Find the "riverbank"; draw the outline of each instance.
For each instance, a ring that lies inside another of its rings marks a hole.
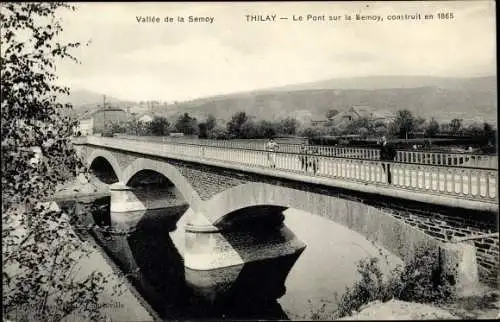
[[[98,272],[111,277],[105,290],[101,295],[100,299],[101,313],[109,321],[157,321],[161,320],[157,314],[141,296],[128,280],[123,275],[117,265],[107,256],[105,252],[97,243],[93,237],[89,235],[84,242],[86,249],[90,251],[89,256],[80,262],[77,278],[83,278],[87,276],[92,272]],[[66,317],[66,321],[74,321],[75,316]]]
[[[142,297],[122,273],[120,269],[101,247],[90,233],[86,232],[82,237],[83,241],[84,250],[88,251],[89,255],[78,263],[78,273],[75,278],[82,279],[94,272],[98,272],[109,277],[108,284],[100,298],[100,313],[109,321],[156,321],[161,320],[157,314]],[[104,196],[109,195],[109,187],[93,176],[87,180],[83,175],[79,175],[75,180],[66,183],[62,185],[57,189],[56,200],[63,200],[85,198],[98,198]],[[79,316],[69,316],[64,320],[71,321],[78,320]]]
[[[350,316],[339,319],[342,320],[410,320],[465,319],[500,319],[500,291],[486,288],[472,295],[458,299],[449,304],[427,304],[399,301],[394,299],[384,303],[377,301],[372,302],[365,305],[356,313]]]

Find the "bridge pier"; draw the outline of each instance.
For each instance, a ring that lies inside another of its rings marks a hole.
[[[238,299],[243,294],[247,301],[260,303],[274,301],[285,293],[285,281],[288,274],[294,264],[306,247],[282,222],[284,216],[280,213],[267,216],[259,216],[253,221],[261,221],[256,225],[235,225],[217,226],[203,225],[195,226],[192,219],[185,227],[185,245],[184,260],[186,281],[195,296],[210,305],[215,305],[219,302],[229,303],[234,300],[233,295],[239,294]],[[203,216],[199,214],[194,218]]]
[[[443,243],[439,250],[440,254],[440,259],[439,264],[446,277],[452,279],[458,296],[466,296],[470,293],[476,291],[479,285],[479,273],[478,264],[476,258],[476,250],[473,244],[468,244],[463,242],[459,243]]]
[[[176,222],[187,207],[186,201],[165,197],[156,200],[152,200],[138,194],[136,194],[137,190],[120,182],[110,185],[111,197],[110,215],[111,217],[111,227],[121,231],[131,231],[136,229],[138,225],[144,228],[151,229],[163,228],[167,225],[167,231],[172,231],[175,227]]]

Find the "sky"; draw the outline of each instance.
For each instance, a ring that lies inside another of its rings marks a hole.
[[[106,94],[125,100],[142,100],[181,101],[202,97],[328,79],[380,75],[414,75],[468,77],[496,75],[495,2],[479,1],[363,2],[226,3],[163,3],[159,2],[139,3],[76,3],[77,12],[61,11],[59,15],[65,29],[61,39],[91,43],[74,51],[82,63],[60,62],[57,70],[60,82],[74,89],[83,89]],[[389,21],[387,15],[421,14],[421,20]],[[253,22],[247,21],[246,15],[276,15],[276,21]],[[213,23],[187,22],[188,16],[213,17]],[[138,23],[138,16],[160,17],[161,23]],[[380,15],[384,21],[356,20],[356,14],[375,16]],[[325,21],[305,21],[308,15],[325,16]],[[453,19],[438,19],[437,13],[453,13]],[[342,16],[341,21],[329,21],[329,16]],[[425,14],[433,14],[435,19],[423,19]],[[178,16],[186,17],[185,23],[177,22]],[[165,17],[173,17],[175,22],[164,22]],[[352,21],[345,20],[345,15],[351,15]]]

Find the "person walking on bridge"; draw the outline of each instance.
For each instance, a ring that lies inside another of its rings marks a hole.
[[[269,165],[271,168],[275,168],[276,166],[276,152],[279,148],[278,144],[271,138],[269,138],[267,143],[266,144],[266,151],[268,151],[267,156],[268,161]]]
[[[307,172],[308,166],[308,160],[307,153],[308,155],[308,150],[305,144],[303,142],[300,147],[299,153],[299,159],[301,162],[301,170]]]
[[[311,147],[309,152],[310,156],[308,162],[309,160],[309,167],[312,168],[314,174],[316,174],[319,169],[318,165],[319,165],[318,151],[318,147]]]
[[[391,164],[388,162],[393,162],[395,158],[396,154],[396,151],[393,145],[393,144],[387,142],[387,140],[385,136],[383,136],[381,140],[380,159],[382,161],[382,165],[384,172],[386,175],[388,184],[392,184],[392,175],[390,167]]]

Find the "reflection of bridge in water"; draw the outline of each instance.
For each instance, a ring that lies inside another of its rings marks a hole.
[[[109,222],[131,236],[138,230],[146,234],[155,230],[155,222],[168,221],[171,242],[184,266],[184,277],[191,286],[190,290],[205,301],[224,298],[230,302],[232,285],[241,275],[264,276],[251,283],[245,282],[249,302],[266,294],[277,299],[284,293],[282,286],[290,269],[306,246],[283,224],[283,211],[290,207],[325,217],[365,236],[403,259],[409,258],[419,244],[424,243],[438,252],[449,252],[448,241],[463,232],[444,224],[428,224],[412,223],[430,205],[429,216],[452,216],[465,229],[470,229],[472,219],[494,216],[498,210],[497,171],[493,169],[373,160],[315,155],[319,168],[316,173],[303,171],[300,160],[301,154],[281,151],[274,153],[276,167],[269,168],[269,151],[172,142],[157,143],[111,138],[87,137],[76,143],[80,152],[97,175],[111,183],[111,210]],[[389,185],[384,168],[390,165],[394,182]],[[170,215],[164,209],[177,209],[180,214]],[[412,219],[408,221],[402,220],[409,212]]]

